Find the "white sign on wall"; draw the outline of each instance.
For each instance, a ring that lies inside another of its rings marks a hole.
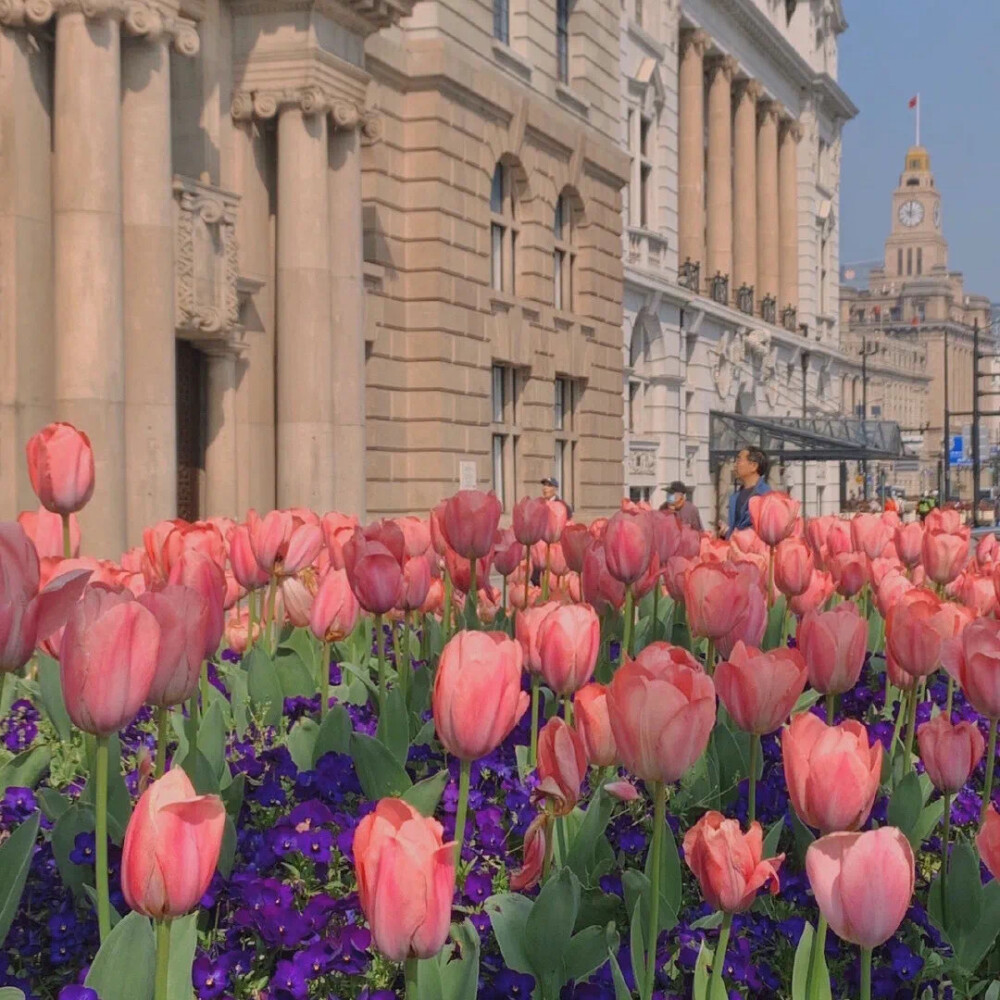
[[[475,490],[477,487],[477,469],[475,461],[460,461],[459,468],[460,490]]]

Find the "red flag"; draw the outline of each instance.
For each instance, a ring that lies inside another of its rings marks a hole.
[[[916,108],[918,103],[918,97],[914,96],[909,100],[908,107],[911,109]]]

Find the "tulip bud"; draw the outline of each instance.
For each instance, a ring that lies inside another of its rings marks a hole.
[[[67,515],[82,509],[92,497],[95,483],[94,458],[89,438],[69,423],[53,423],[44,428],[29,440],[26,447],[29,477],[33,489],[42,505],[54,514]]]
[[[985,740],[975,723],[965,721],[953,725],[946,714],[940,714],[918,728],[917,737],[920,755],[926,771],[936,789],[947,794],[958,792],[966,783],[985,753]]]

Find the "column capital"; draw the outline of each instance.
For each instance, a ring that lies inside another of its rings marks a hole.
[[[738,104],[744,98],[756,103],[763,97],[764,91],[763,85],[758,80],[745,78],[735,81],[735,96]]]
[[[154,40],[165,36],[170,38],[177,52],[191,57],[199,52],[200,44],[195,22],[180,16],[176,4],[154,0],[0,0],[0,25],[11,27],[40,27],[62,13],[80,12],[88,19],[112,19],[121,22],[123,29],[130,35]]]
[[[709,35],[701,29],[691,29],[681,33],[680,44],[682,58],[689,49],[693,49],[697,55],[704,57],[711,40]]]
[[[147,0],[129,0],[125,3],[122,21],[123,28],[130,36],[155,41],[165,38],[169,39],[177,53],[191,57],[200,51],[200,40],[195,22],[178,15],[176,7],[167,4],[151,2]]]
[[[307,115],[329,114],[333,128],[343,130],[360,129],[366,138],[374,141],[382,136],[381,115],[373,109],[364,108],[353,102],[335,96],[321,86],[308,86],[301,88],[291,88],[272,90],[239,90],[234,93],[231,104],[231,117],[238,122],[272,119],[282,111],[295,108]]]
[[[797,120],[793,119],[787,119],[781,124],[783,125],[781,135],[783,139],[786,138],[797,144],[803,138],[803,128]]]
[[[709,57],[706,63],[709,76],[710,82],[714,81],[717,74],[721,73],[731,82],[739,67],[738,61],[733,56],[729,55],[718,54]]]
[[[765,100],[763,101],[758,101],[758,116],[762,125],[769,122],[776,124],[780,121],[785,111],[783,105],[779,102],[775,100]]]

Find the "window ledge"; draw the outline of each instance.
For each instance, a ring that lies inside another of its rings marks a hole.
[[[568,86],[562,83],[556,83],[556,93],[559,100],[569,108],[585,118],[589,117],[590,103],[576,93]]]
[[[490,289],[490,299],[491,311],[495,314],[501,312],[510,312],[516,307],[517,303],[516,298],[509,293],[501,290]]]
[[[665,56],[667,47],[656,39],[633,18],[628,18],[627,28],[629,35],[662,60]]]
[[[561,310],[553,308],[553,323],[557,330],[568,330],[572,329],[576,322],[574,314],[566,310]]]
[[[493,44],[493,52],[497,61],[525,82],[530,82],[533,70],[531,63],[507,44],[495,38]]]

